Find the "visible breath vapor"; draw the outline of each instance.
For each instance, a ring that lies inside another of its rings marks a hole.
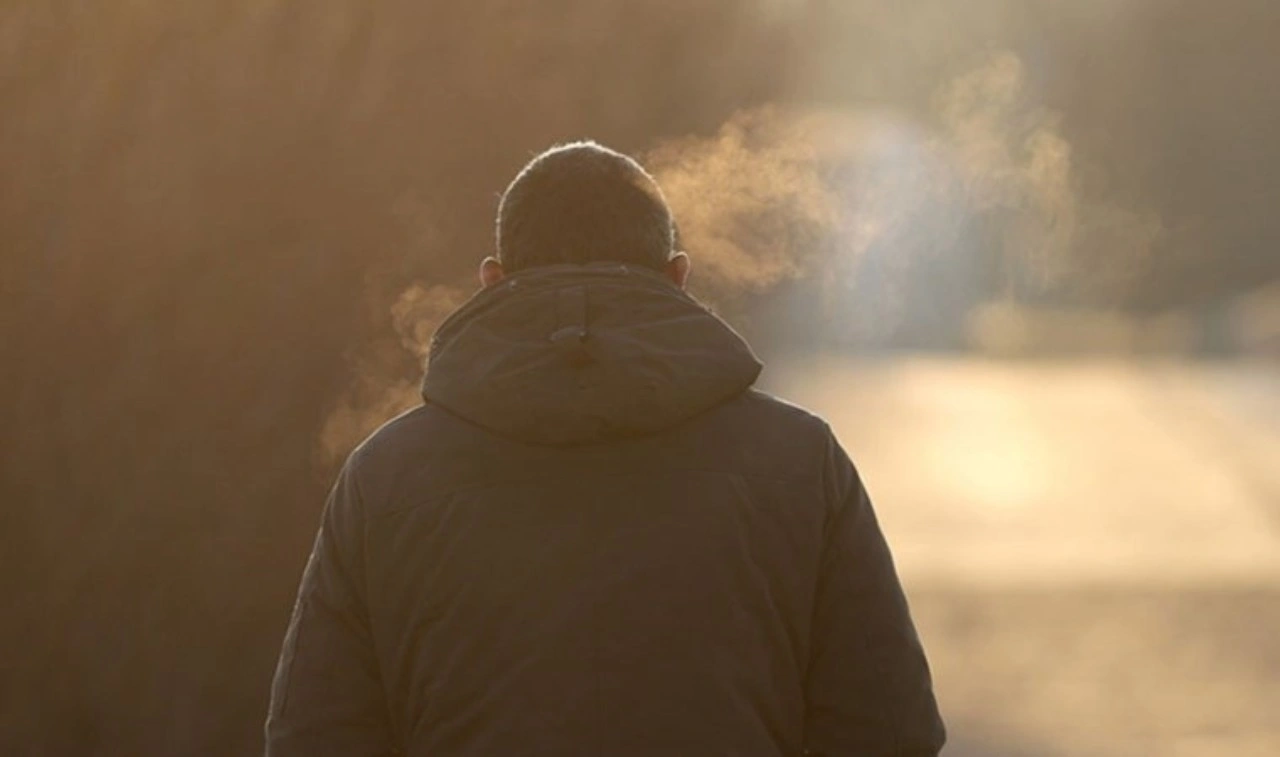
[[[834,231],[839,221],[838,199],[820,173],[821,155],[805,121],[788,119],[771,107],[736,115],[711,139],[689,138],[670,142],[655,149],[647,159],[679,222],[683,244],[696,254],[696,264],[718,288],[733,291],[758,291],[800,274],[818,251],[822,237]]]
[[[1038,105],[1027,91],[1024,68],[1018,56],[1005,51],[991,57],[984,65],[959,77],[939,92],[936,102],[942,132],[936,141],[959,180],[960,195],[949,199],[970,214],[998,213],[1005,266],[1042,287],[1069,280],[1083,290],[1092,287],[1104,290],[1120,285],[1146,260],[1163,227],[1156,214],[1139,212],[1109,198],[1088,196],[1079,186],[1079,159],[1060,130],[1058,117]]]
[[[461,288],[444,285],[431,285],[415,282],[400,294],[390,309],[392,323],[399,346],[377,350],[361,359],[356,366],[356,380],[327,417],[321,430],[320,447],[326,461],[336,461],[381,424],[399,413],[421,403],[420,384],[417,376],[407,377],[397,374],[397,366],[403,365],[403,352],[408,352],[422,362],[427,358],[432,334],[445,317],[465,301],[466,293]]]
[[[717,298],[761,292],[783,281],[825,271],[838,288],[855,287],[857,260],[874,245],[893,258],[880,267],[891,274],[943,257],[972,253],[962,232],[979,220],[993,231],[979,242],[995,247],[1009,282],[1008,295],[1017,295],[1017,285],[1038,289],[1070,283],[1102,287],[1120,284],[1144,261],[1162,229],[1158,217],[1084,195],[1077,180],[1076,158],[1054,115],[1038,105],[1027,91],[1023,65],[1015,54],[1002,51],[938,88],[929,118],[920,123],[884,110],[786,111],[772,106],[737,114],[713,137],[677,139],[657,147],[647,158],[670,201],[704,286]],[[875,286],[896,286],[891,277]]]

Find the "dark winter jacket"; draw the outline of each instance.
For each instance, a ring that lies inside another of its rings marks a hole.
[[[701,305],[654,273],[601,264],[530,269],[476,295],[440,328],[432,346],[424,388],[425,404],[385,425],[350,456],[333,490],[302,583],[274,682],[266,736],[273,757],[409,755],[431,757],[723,755],[745,757],[936,755],[944,739],[927,666],[884,540],[857,472],[822,419],[750,388],[761,367],[741,338]]]

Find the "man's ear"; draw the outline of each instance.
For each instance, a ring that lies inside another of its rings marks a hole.
[[[675,285],[681,289],[685,289],[691,268],[691,261],[688,255],[684,252],[678,251],[668,260],[665,270],[665,274]]]
[[[482,287],[487,288],[499,283],[504,278],[504,271],[502,263],[495,257],[490,256],[485,258],[481,264],[479,272],[479,277]]]

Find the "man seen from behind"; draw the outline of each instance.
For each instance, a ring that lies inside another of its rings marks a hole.
[[[752,388],[762,366],[739,335],[684,291],[691,261],[677,249],[672,216],[656,183],[635,160],[588,141],[554,148],[530,162],[507,189],[498,208],[497,255],[482,262],[482,289],[443,323],[431,343],[421,405],[386,424],[351,453],[332,490],[303,579],[274,680],[265,736],[270,757],[358,756],[509,757],[536,755],[790,757],[932,757],[945,742],[929,670],[872,505],[852,463],[822,419]]]

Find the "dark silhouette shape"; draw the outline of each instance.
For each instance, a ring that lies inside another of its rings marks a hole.
[[[485,288],[444,322],[434,339],[423,387],[424,404],[385,425],[350,456],[328,501],[279,662],[267,726],[269,755],[516,754],[936,755],[945,740],[927,666],[883,536],[856,470],[822,419],[751,388],[762,366],[735,331],[683,291],[689,259],[668,247],[656,266],[612,262],[590,236],[675,239],[669,213],[652,211],[662,195],[634,161],[588,142],[540,156],[507,192],[507,199],[523,197],[529,175],[557,191],[537,202],[503,202],[499,232],[531,228],[517,273],[504,277],[505,247],[481,267]],[[521,210],[573,219],[563,237],[600,253],[566,264],[552,224],[519,216]]]

